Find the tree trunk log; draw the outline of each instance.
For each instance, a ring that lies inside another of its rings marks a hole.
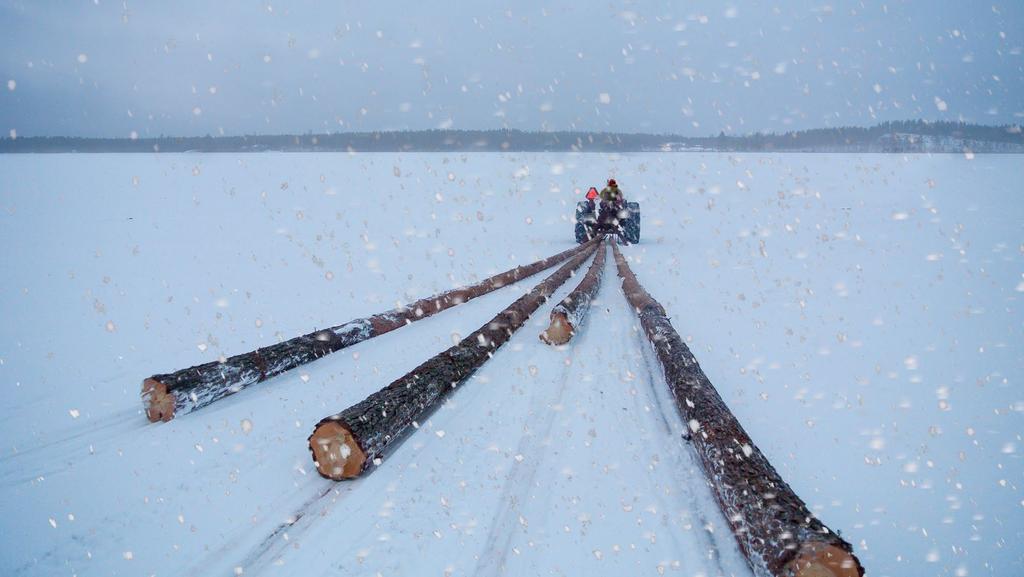
[[[569,295],[553,308],[550,314],[550,326],[543,332],[539,336],[541,340],[550,345],[562,345],[568,342],[574,335],[584,320],[593,299],[600,287],[604,269],[607,249],[603,243],[597,249],[596,256],[582,281]]]
[[[189,413],[252,385],[337,351],[412,323],[535,274],[574,256],[590,252],[597,245],[595,240],[530,264],[516,267],[470,286],[451,290],[389,311],[304,335],[250,352],[166,374],[153,375],[143,381],[141,395],[147,416],[151,422],[172,420],[176,415]]]
[[[335,480],[349,479],[359,476],[372,465],[378,465],[390,450],[434,411],[459,386],[492,356],[511,336],[589,256],[598,244],[587,243],[588,250],[580,252],[528,293],[522,296],[487,323],[452,347],[428,360],[412,371],[356,404],[319,422],[308,440],[315,466],[322,476]]]
[[[664,374],[709,483],[742,551],[756,574],[783,577],[862,577],[864,570],[849,544],[818,520],[776,471],[752,441],[726,405],[698,364],[693,354],[672,326],[663,308],[639,283],[617,247],[612,248],[627,301],[634,308],[664,370]]]

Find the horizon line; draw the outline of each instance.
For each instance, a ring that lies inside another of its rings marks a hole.
[[[869,130],[893,124],[914,123],[925,125],[943,125],[998,129],[1006,129],[1011,133],[1021,133],[1021,123],[988,124],[958,120],[930,120],[918,118],[885,121],[870,125],[851,125],[829,126],[790,130],[782,132],[768,131],[757,131],[745,133],[727,133],[721,130],[719,134],[707,134],[699,136],[689,136],[678,133],[601,131],[572,129],[548,130],[529,130],[503,127],[491,128],[433,128],[411,129],[387,129],[327,132],[268,133],[183,135],[134,136],[22,135],[0,136],[0,142],[33,139],[83,139],[117,141],[141,141],[175,139],[204,138],[218,139],[260,137],[301,137],[396,134],[437,133],[474,133],[495,132],[518,133],[531,135],[558,134],[573,134],[640,137],[674,137],[686,139],[745,138],[756,136],[778,136],[819,131],[857,129]]]

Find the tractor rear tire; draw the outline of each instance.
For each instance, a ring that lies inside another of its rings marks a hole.
[[[592,236],[590,230],[585,224],[581,222],[576,222],[574,231],[575,235],[575,239],[578,244],[582,244],[590,240],[591,240]]]
[[[622,231],[622,237],[625,242],[629,244],[638,244],[640,240],[640,223],[641,217],[638,203],[627,203],[627,207],[629,211],[629,217],[621,222]]]
[[[581,244],[590,240],[593,238],[593,232],[594,214],[591,203],[587,201],[578,201],[575,213],[575,225],[574,229],[575,239],[577,243]]]

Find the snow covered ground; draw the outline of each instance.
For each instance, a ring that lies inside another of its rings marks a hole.
[[[625,249],[640,279],[669,312],[711,379],[765,454],[821,518],[853,543],[869,575],[1015,575],[1024,572],[1022,335],[1024,284],[1024,157],[1011,155],[639,154],[263,154],[201,155],[0,155],[0,314],[0,513],[0,572],[6,575],[538,575],[747,575],[746,568],[680,434],[681,426],[619,289],[611,262],[584,332],[566,348],[550,349],[536,339],[548,314],[545,307],[482,370],[372,475],[351,483],[331,483],[316,476],[304,441],[316,420],[349,406],[473,330],[541,279],[541,275],[334,355],[166,424],[148,425],[137,394],[142,379],[389,308],[568,248],[578,192],[613,174],[643,210],[642,244]]]

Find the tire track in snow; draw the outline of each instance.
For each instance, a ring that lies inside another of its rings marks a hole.
[[[306,501],[290,516],[262,538],[258,544],[247,552],[236,565],[246,572],[255,575],[260,575],[273,563],[277,562],[294,538],[300,538],[318,521],[328,516],[334,506],[346,499],[355,489],[360,482],[356,481],[345,485],[331,482]]]
[[[71,428],[72,433],[17,452],[0,459],[0,486],[13,486],[69,470],[81,459],[95,453],[98,447],[125,435],[146,429],[150,425],[142,415],[140,409],[125,409],[76,428]]]
[[[577,348],[585,338],[585,331],[578,331],[570,345],[569,361],[563,369],[557,390],[550,396],[536,395],[530,407],[530,415],[524,427],[528,432],[521,437],[516,449],[516,455],[531,455],[516,465],[505,481],[497,514],[491,524],[485,543],[485,550],[472,574],[483,577],[499,575],[510,552],[512,535],[521,522],[517,507],[526,500],[529,489],[534,485],[537,471],[547,452],[530,449],[548,444],[556,415],[561,409],[561,403],[577,358]]]
[[[391,475],[413,475],[413,485],[405,488],[405,492],[420,492],[428,490],[427,484],[429,476],[420,470],[419,461],[424,453],[442,441],[436,434],[426,434],[431,430],[442,431],[434,421],[440,416],[442,421],[459,423],[464,413],[477,411],[474,402],[479,396],[486,394],[486,382],[465,384],[462,388],[470,387],[471,391],[460,391],[459,395],[449,398],[441,408],[420,426],[420,431],[393,452],[378,468],[393,468],[390,476],[384,471],[376,471],[368,476],[351,481],[332,483],[327,492],[305,502],[294,514],[263,538],[258,545],[252,548],[237,565],[242,567],[246,575],[262,575],[267,574],[284,565],[290,542],[296,542],[311,531],[318,520],[341,513],[332,511],[335,504],[367,484],[361,491],[367,491],[372,484],[383,482],[389,484],[395,482]],[[331,552],[331,556],[340,559],[363,547],[357,544],[338,543],[338,547]],[[358,517],[369,504],[370,500],[360,500],[357,493],[356,508],[345,512],[347,517]],[[345,493],[337,499],[326,502],[332,490],[342,486]],[[281,574],[289,574],[290,569],[280,569],[286,572]],[[357,524],[350,524],[354,529]],[[470,379],[477,380],[475,375]]]
[[[334,508],[372,478],[366,477],[348,481],[338,482],[323,480],[327,485],[311,493],[291,514],[262,537],[241,556],[235,556],[238,561],[232,563],[232,567],[241,567],[246,575],[261,575],[284,563],[282,559],[287,554],[289,546],[299,542],[301,538],[313,530],[318,521],[331,515]],[[220,559],[248,543],[254,543],[250,536],[251,531],[246,531],[204,558],[207,560],[198,564],[188,573],[194,576],[203,575],[208,569],[207,563],[211,560]],[[420,448],[400,460],[396,458],[403,447],[399,447],[378,467],[408,465],[409,460],[415,461]],[[462,403],[450,399],[440,408],[451,410],[454,417],[466,410],[475,396],[472,392],[465,400],[470,402]],[[420,428],[433,429],[433,414]],[[424,435],[425,445],[433,443],[435,435]],[[357,500],[357,510],[367,503]],[[288,505],[280,504],[271,508],[277,509]]]
[[[57,439],[38,444],[25,449],[19,449],[6,456],[0,457],[0,464],[20,459],[46,449],[69,443],[91,434],[116,427],[115,435],[123,433],[120,429],[130,430],[144,427],[148,424],[145,420],[140,409],[125,409],[95,420],[85,423],[78,427],[71,427],[65,430],[73,432]],[[135,426],[123,427],[123,424],[139,419]]]
[[[286,517],[281,515],[274,518],[285,519],[275,524],[261,523],[258,529],[250,528],[235,532],[234,536],[215,550],[203,556],[203,560],[193,566],[187,573],[192,576],[207,574],[214,563],[229,572],[239,566],[246,575],[259,575],[271,572],[282,565],[291,545],[296,547],[312,533],[316,536],[318,520],[331,516],[334,507],[359,489],[364,483],[383,476],[384,471],[378,471],[370,477],[339,483],[324,481],[328,485],[315,489],[302,488],[303,499],[289,498],[276,500],[267,509],[271,511],[293,511]],[[400,446],[380,467],[404,467],[418,458],[419,451],[433,441],[435,435],[419,435],[411,439],[410,446],[417,449],[411,453],[404,453]],[[451,398],[440,409],[458,420],[458,415],[469,407],[476,396],[483,393],[483,383],[473,384],[470,392],[460,391],[459,396]],[[523,283],[514,283],[494,293],[460,306],[464,311],[474,307],[481,311],[487,311],[487,301],[506,297],[511,290],[517,297],[523,290]],[[353,508],[345,513],[351,515],[367,505],[357,495]],[[213,408],[207,415],[212,415],[219,409],[229,406],[230,398]],[[434,414],[420,426],[432,430]],[[426,330],[433,321],[427,320],[417,329]],[[374,346],[370,343],[362,342],[355,347]],[[416,438],[422,440],[425,444],[417,448]],[[262,538],[252,535],[262,531]],[[244,392],[231,398],[236,401]],[[396,337],[384,334],[384,339]]]
[[[357,496],[344,511],[333,506],[331,495],[316,495],[299,506],[288,520],[267,529],[261,538],[244,541],[252,546],[235,563],[248,575],[346,573],[356,572],[411,573],[444,561],[458,572],[492,577],[505,574],[645,572],[676,569],[713,575],[750,575],[745,563],[719,551],[736,545],[707,532],[707,509],[717,512],[715,503],[694,496],[694,483],[703,483],[703,474],[684,458],[686,449],[672,430],[677,417],[658,394],[658,385],[636,333],[628,334],[635,323],[616,286],[594,304],[594,315],[569,351],[540,350],[549,369],[530,383],[528,397],[510,413],[509,399],[486,384],[497,374],[512,378],[508,353],[481,371],[483,380],[461,393],[422,426],[448,436],[419,433],[387,460],[371,477],[342,485]],[[458,514],[437,507],[432,497],[445,494],[459,480],[495,471],[490,461],[476,456],[484,449],[479,436],[483,431],[509,439],[507,457],[526,456],[497,477],[495,497],[483,497],[477,509],[463,507]],[[443,539],[434,527],[443,530],[446,546],[427,555],[419,538]],[[501,409],[506,433],[490,432],[487,415]],[[487,533],[474,536],[468,521],[482,516]],[[445,444],[461,437],[477,439],[457,448]],[[575,401],[563,411],[550,410],[568,398]],[[573,362],[568,367],[558,361],[568,353]],[[594,448],[575,447],[589,439]],[[534,341],[535,335],[516,336]],[[562,528],[573,524],[571,535]]]
[[[341,484],[359,492],[352,501],[354,508],[345,510],[344,518],[306,532],[305,542],[317,544],[297,551],[278,546],[276,550],[252,560],[244,569],[246,574],[285,574],[350,573],[354,568],[346,565],[352,558],[365,559],[371,550],[379,550],[385,541],[378,539],[368,543],[372,535],[390,534],[389,525],[383,524],[381,510],[370,512],[367,507],[375,506],[374,497],[384,497],[383,509],[390,510],[395,502],[401,503],[395,510],[399,517],[416,516],[415,528],[405,524],[402,530],[413,533],[435,523],[437,527],[451,526],[451,518],[445,516],[446,524],[436,517],[424,525],[417,513],[423,505],[419,499],[407,499],[411,495],[432,495],[438,492],[437,478],[451,479],[461,477],[460,468],[454,469],[444,464],[455,461],[467,465],[468,474],[480,479],[487,477],[487,466],[478,466],[473,476],[473,465],[482,465],[481,461],[463,461],[477,458],[478,451],[491,452],[491,447],[484,447],[478,430],[491,430],[490,414],[509,407],[510,395],[521,395],[525,389],[505,384],[511,363],[523,362],[522,352],[528,347],[540,346],[536,336],[541,325],[529,322],[496,355],[505,361],[495,359],[479,370],[456,394],[447,399],[444,405],[419,426],[420,430],[394,451],[371,475]],[[382,568],[383,574],[409,572],[409,560],[421,555],[414,543],[404,539],[397,542],[397,549],[386,551],[389,566]],[[522,408],[532,412],[542,402],[532,393]],[[523,430],[522,421],[512,418],[498,428]],[[564,297],[571,287],[563,286],[548,302]],[[462,556],[469,558],[479,547],[461,549]],[[531,383],[531,392],[547,381],[538,379]],[[560,371],[550,369],[542,374],[565,374],[568,366]],[[326,511],[318,516],[339,516],[341,511]],[[359,571],[369,571],[369,566],[359,560]],[[456,448],[448,444],[459,438],[465,439]],[[467,525],[465,537],[469,538],[476,532]],[[390,497],[399,485],[402,497]],[[331,542],[329,550],[321,550],[321,543]],[[494,377],[494,367],[499,367],[500,381]],[[295,537],[294,529],[287,529],[290,536]],[[494,397],[496,384],[501,392]],[[328,525],[332,527],[330,536],[326,533]],[[550,353],[545,347],[543,353],[546,358]]]
[[[524,453],[537,462],[516,472],[507,479],[500,508],[475,573],[487,576],[529,574],[630,574],[676,570],[707,575],[751,575],[732,540],[722,540],[707,530],[709,526],[725,527],[723,518],[716,526],[708,520],[722,517],[710,495],[698,496],[706,482],[674,430],[681,432],[684,425],[657,389],[659,382],[633,328],[636,322],[623,299],[617,282],[612,288],[606,282],[591,312],[587,339],[572,343],[574,361],[562,377],[558,394],[572,400],[573,406],[561,414],[551,413],[547,436],[558,438],[550,450]],[[616,279],[614,271],[605,271],[606,279]],[[529,447],[531,439],[524,437],[520,444]]]
[[[669,466],[678,480],[676,485],[683,494],[676,493],[677,499],[687,510],[694,511],[701,528],[697,533],[698,538],[708,553],[707,559],[715,565],[719,575],[730,575],[723,562],[723,552],[733,551],[731,565],[747,563],[738,553],[735,540],[728,531],[715,530],[728,527],[710,491],[703,471],[694,457],[691,446],[685,439],[685,426],[675,408],[675,402],[648,341],[637,324],[631,330],[633,341],[643,360],[644,381],[649,385],[650,393],[656,401],[655,407],[661,418],[664,435],[661,439],[661,444],[670,460]],[[703,503],[699,503],[695,487],[705,487],[706,494]],[[682,476],[684,471],[689,472],[691,476]]]
[[[671,433],[668,422],[659,410],[656,403],[652,406],[650,397],[643,395],[637,385],[651,383],[643,374],[634,373],[635,361],[642,358],[637,351],[627,346],[620,348],[622,359],[627,360],[626,374],[619,378],[629,385],[629,397],[632,401],[632,406],[628,411],[624,406],[622,411],[611,411],[615,416],[618,431],[625,434],[629,431],[636,431],[635,439],[641,443],[629,443],[628,451],[633,465],[638,466],[646,462],[648,474],[644,475],[644,483],[656,502],[643,510],[652,515],[661,515],[661,526],[666,526],[666,516],[668,511],[681,509],[665,493],[670,491],[674,494],[680,486],[685,487],[686,483],[665,487],[653,473],[655,469],[664,470],[661,455],[672,452],[665,445],[664,441]],[[667,526],[672,551],[684,551],[688,548],[678,533]],[[659,537],[657,533],[652,529],[647,532],[652,543]],[[646,419],[637,417],[645,414],[653,417]]]

